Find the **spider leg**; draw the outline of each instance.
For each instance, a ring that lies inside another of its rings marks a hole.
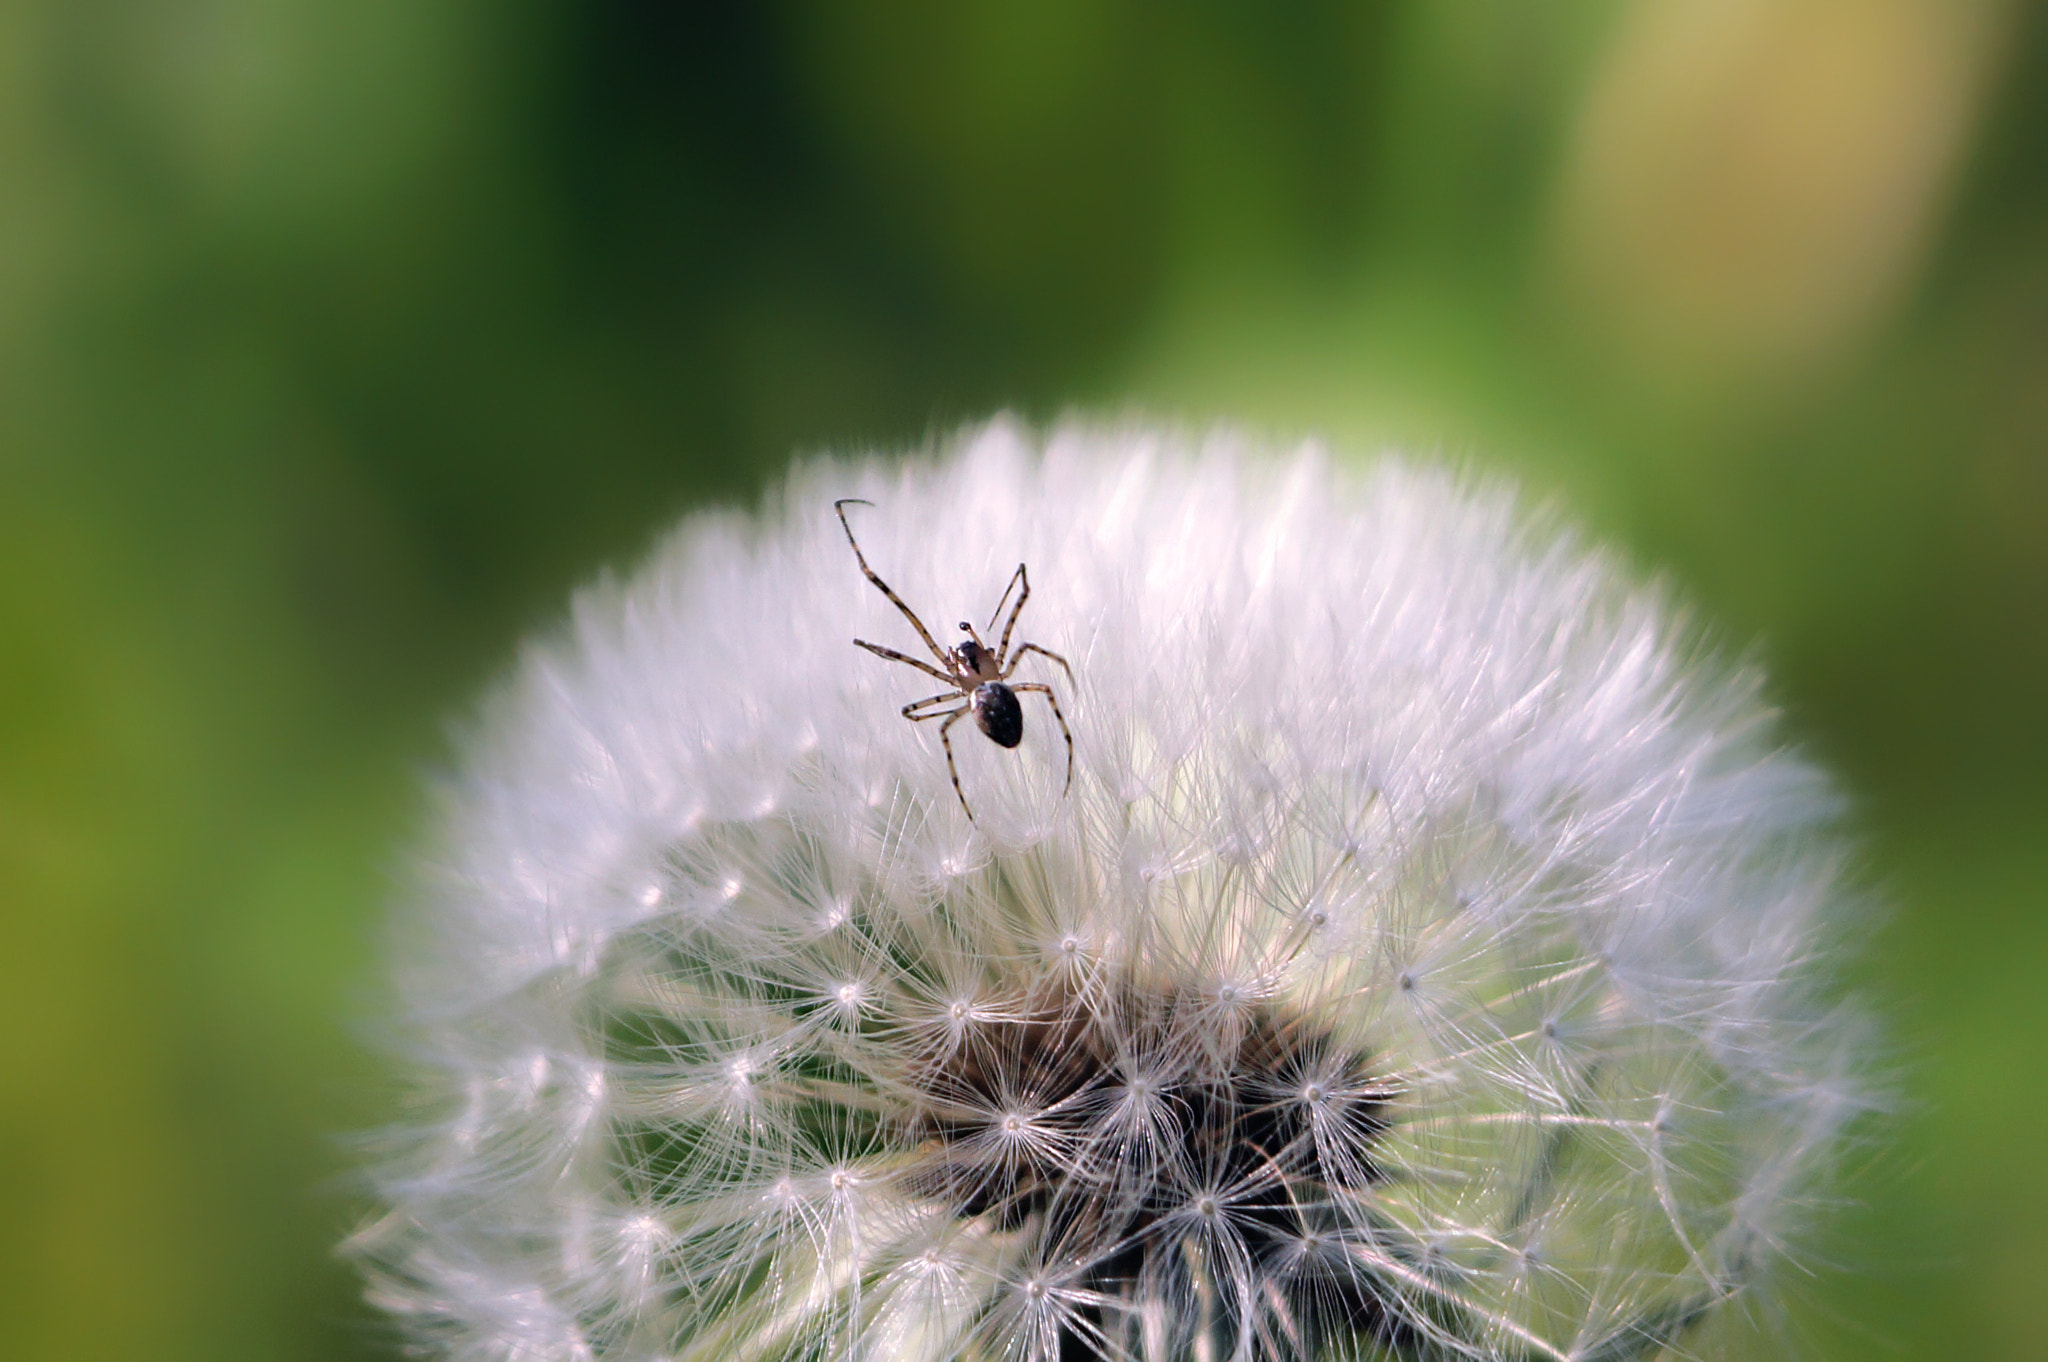
[[[959,684],[956,679],[924,662],[901,653],[861,639],[854,639],[855,645],[863,648],[882,658],[912,666],[957,689]]]
[[[1062,656],[1033,643],[1026,642],[1020,645],[1015,656],[1011,661],[1008,669],[1003,674],[1005,679],[1013,672],[1017,663],[1028,653],[1037,653],[1055,662],[1066,672],[1071,685],[1074,681],[1074,676],[1066,659]]]
[[[873,505],[861,499],[847,498],[835,502],[834,507],[863,574],[893,603],[911,624],[933,654],[944,665],[947,656],[914,611],[870,567],[856,541],[844,514],[843,507],[847,504]]]
[[[1041,683],[1023,683],[1012,686],[1012,691],[1041,693],[1045,695],[1058,723],[1065,741],[1067,756],[1066,776],[1062,794],[1070,792],[1074,765],[1074,744],[1072,736],[1051,686]]]
[[[1010,640],[1018,617],[1030,593],[1030,588],[1025,564],[1020,563],[990,619],[989,628],[993,633],[996,617],[1002,613],[1003,604],[1009,600],[1011,589],[1022,587],[1004,625],[996,657],[998,670],[1005,666]]]
[[[907,704],[900,710],[903,717],[915,723],[939,717],[939,712],[920,714],[912,712],[944,701],[953,701],[961,699],[960,692],[957,689]]]
[[[961,718],[970,712],[971,706],[964,705],[947,714],[939,730],[948,765],[950,777],[958,799],[970,822],[979,825],[966,799],[958,773],[953,750],[950,741],[949,730]],[[933,715],[924,717],[938,717]]]

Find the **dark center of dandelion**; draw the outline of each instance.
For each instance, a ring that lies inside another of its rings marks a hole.
[[[1388,1086],[1373,1077],[1366,1056],[1347,1050],[1322,1029],[1267,1005],[1222,1015],[1200,994],[1131,988],[1108,994],[1063,995],[992,1009],[906,1076],[919,1099],[906,1132],[919,1150],[906,1184],[916,1194],[949,1202],[954,1215],[1027,1240],[1034,1280],[1057,1278],[1079,1303],[1058,1321],[1063,1359],[1143,1355],[1139,1330],[1165,1312],[1187,1336],[1235,1339],[1248,1328],[1260,1356],[1297,1356],[1338,1330],[1389,1340],[1385,1276],[1373,1269],[1367,1207],[1370,1185],[1383,1176],[1373,1148],[1387,1127]]]

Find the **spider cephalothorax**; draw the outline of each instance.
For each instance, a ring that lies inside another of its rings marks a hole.
[[[901,713],[914,723],[942,718],[940,733],[954,790],[971,822],[975,818],[961,785],[948,730],[962,717],[971,714],[982,733],[1002,748],[1016,748],[1023,738],[1023,715],[1018,692],[1044,694],[1067,744],[1067,765],[1063,793],[1072,787],[1074,741],[1050,685],[1034,682],[1009,682],[1023,656],[1035,652],[1058,664],[1073,682],[1072,670],[1064,658],[1036,644],[1021,641],[1012,653],[1010,640],[1030,590],[1026,566],[1021,561],[986,625],[991,634],[1007,603],[1009,608],[997,646],[991,651],[968,620],[957,625],[967,638],[950,649],[941,647],[919,617],[867,563],[842,510],[846,504],[873,504],[851,497],[835,502],[835,508],[863,574],[907,619],[938,662],[938,666],[859,638],[855,644],[881,657],[917,668],[950,687],[947,691],[903,706]]]

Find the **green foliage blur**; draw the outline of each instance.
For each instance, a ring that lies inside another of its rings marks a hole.
[[[2048,6],[2016,0],[1317,0],[1266,6],[1126,0],[703,4],[632,0],[18,0],[0,5],[0,1191],[0,1354],[27,1359],[345,1359],[396,1355],[331,1246],[354,1220],[346,1139],[392,1114],[377,1038],[377,926],[401,878],[451,722],[599,568],[628,565],[686,508],[751,502],[797,450],[895,448],[994,410],[1228,420],[1282,437],[1321,432],[1355,453],[1393,442],[1505,472],[1678,584],[1727,647],[1765,661],[1792,735],[1843,775],[1877,899],[1860,980],[1888,1019],[1902,1101],[1894,1130],[1865,1153],[1789,1328],[1817,1358],[2039,1358],[2048,1243],[2040,985],[2048,965]]]

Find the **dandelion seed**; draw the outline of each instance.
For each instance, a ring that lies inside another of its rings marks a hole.
[[[966,433],[937,461],[801,469],[761,531],[719,517],[690,522],[637,578],[580,597],[568,636],[536,650],[490,713],[450,799],[434,878],[400,940],[399,975],[434,1111],[374,1174],[387,1211],[352,1240],[379,1301],[452,1359],[704,1362],[1168,1359],[1624,1359],[1725,1349],[1795,1243],[1861,1095],[1856,1018],[1832,1004],[1824,968],[1846,907],[1826,782],[1773,740],[1751,676],[1707,665],[1659,600],[1559,533],[1531,528],[1503,493],[1393,460],[1352,476],[1308,450],[1278,461],[1141,432],[1057,431],[1043,445],[1003,423]],[[844,648],[849,633],[916,649],[907,617],[851,570],[833,502],[860,492],[863,539],[888,546],[891,591],[968,620],[1032,564],[1032,633],[1072,666],[1061,714],[1014,748],[962,743],[955,763]]]

